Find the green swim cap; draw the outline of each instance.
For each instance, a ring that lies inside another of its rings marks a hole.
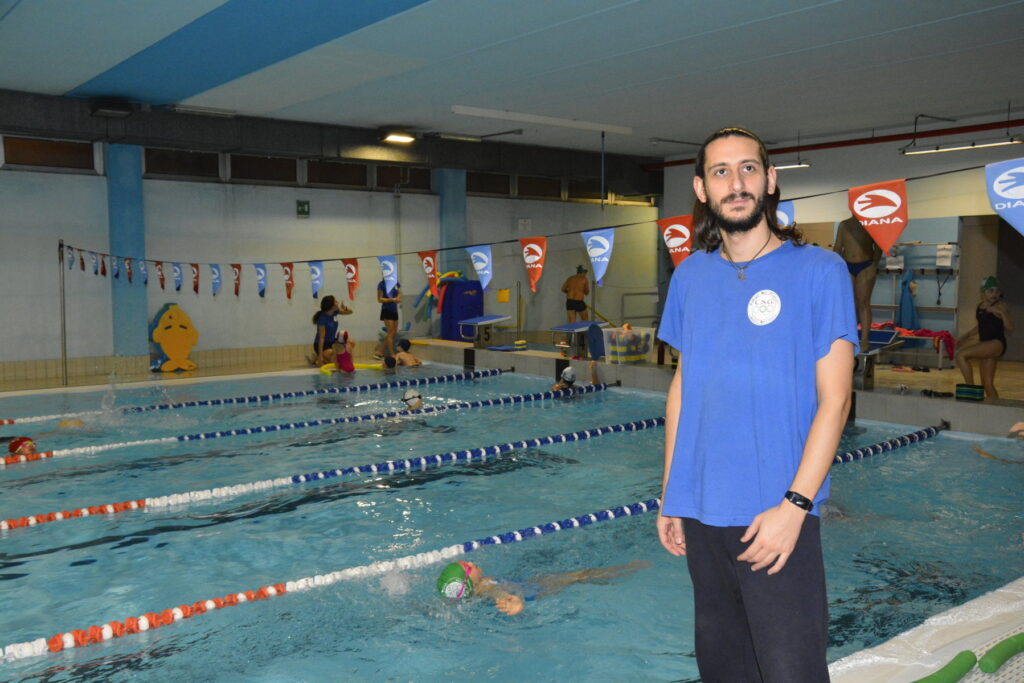
[[[981,286],[981,291],[985,291],[992,288],[996,288],[1000,287],[999,282],[995,276],[989,276],[983,280]]]
[[[449,564],[441,571],[436,584],[438,593],[443,597],[451,599],[458,599],[469,597],[473,592],[473,583],[469,575],[470,570],[467,562],[454,562]]]

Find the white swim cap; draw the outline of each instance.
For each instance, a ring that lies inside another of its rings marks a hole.
[[[409,388],[404,394],[402,400],[407,403],[411,403],[418,399],[422,401],[422,397],[418,390],[413,388]]]
[[[568,384],[573,384],[576,380],[576,372],[572,366],[568,366],[562,371],[561,375],[561,379]]]

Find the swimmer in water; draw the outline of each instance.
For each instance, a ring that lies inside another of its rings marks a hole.
[[[623,565],[555,574],[545,574],[526,581],[519,581],[484,576],[479,565],[465,560],[449,563],[441,572],[437,581],[437,590],[440,595],[451,600],[460,600],[475,595],[488,599],[493,599],[498,610],[508,615],[516,615],[523,611],[526,602],[557,594],[569,586],[578,583],[588,583],[603,584],[631,574],[640,569],[651,566],[650,562],[636,561]]]
[[[409,352],[411,345],[410,341],[406,339],[399,339],[396,344],[398,348],[395,358],[398,365],[415,367],[422,365],[422,361]]]
[[[562,372],[558,381],[552,385],[551,390],[557,391],[576,390],[576,370],[571,366],[567,366]],[[597,365],[597,361],[590,361],[589,366],[591,377],[591,384],[595,385],[599,384]]]
[[[409,388],[404,394],[402,400],[405,405],[404,411],[412,411],[421,409],[424,405],[422,397],[419,391],[414,388]]]
[[[37,452],[37,448],[33,439],[25,436],[11,438],[8,443],[8,450],[11,455],[29,455]]]

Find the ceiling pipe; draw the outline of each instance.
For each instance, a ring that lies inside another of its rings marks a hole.
[[[1015,127],[1024,125],[1024,119],[1013,119],[981,124],[968,125],[937,130],[879,136],[787,147],[769,150],[772,155],[849,147],[901,141],[919,138],[938,137]],[[689,159],[643,165],[642,170],[651,171],[670,167],[690,165],[694,163],[695,159]]]

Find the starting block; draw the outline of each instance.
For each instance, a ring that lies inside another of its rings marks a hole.
[[[474,341],[474,348],[485,348],[493,343],[493,333],[491,327],[498,323],[510,320],[510,315],[485,315],[458,321],[459,335],[466,341]]]

